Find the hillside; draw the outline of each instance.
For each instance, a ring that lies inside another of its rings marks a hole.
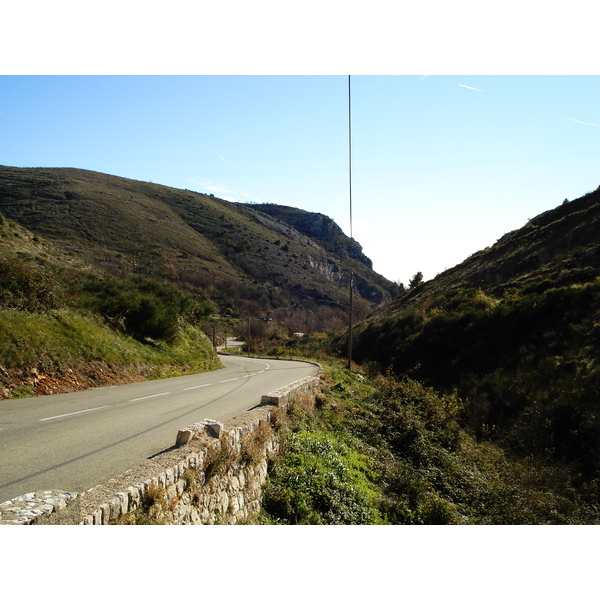
[[[218,304],[221,310],[228,308],[239,314],[263,314],[277,307],[295,305],[305,307],[325,305],[343,308],[347,305],[349,273],[354,271],[357,296],[374,305],[389,302],[398,294],[396,285],[374,272],[362,254],[339,252],[340,247],[357,248],[356,244],[341,234],[341,243],[332,248],[328,239],[308,235],[290,225],[245,205],[238,205],[208,195],[84,170],[63,168],[39,168],[29,169],[0,167],[0,214],[43,236],[74,257],[109,272],[158,275]],[[323,216],[301,211],[304,221],[320,220]]]
[[[506,234],[490,247],[476,253],[460,264],[443,272],[432,280],[425,283],[400,298],[392,310],[422,302],[425,298],[454,289],[469,287],[485,290],[486,294],[499,298],[511,287],[521,287],[546,281],[558,286],[593,281],[600,273],[600,186],[597,190],[570,202],[566,201],[555,209],[547,211],[530,220],[524,227]]]
[[[506,235],[490,247],[406,294],[369,317],[357,328],[353,358],[359,363],[403,377],[409,376],[444,393],[459,395],[461,403],[459,423],[479,441],[491,441],[517,456],[531,461],[532,468],[551,468],[598,506],[600,498],[600,189],[539,215],[522,228]]]
[[[210,304],[199,302],[190,294],[171,283],[135,275],[114,277],[70,254],[48,240],[0,214],[0,399],[62,392],[220,368],[220,363],[210,340],[200,326],[211,310]]]

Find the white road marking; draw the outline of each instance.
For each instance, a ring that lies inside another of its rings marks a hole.
[[[69,416],[82,413],[99,410],[108,407],[108,405],[104,405],[106,406],[97,407],[89,409],[82,410],[70,413],[63,414],[45,418],[41,419],[39,419],[40,422]]]
[[[105,406],[97,407],[60,415],[45,418],[38,420],[41,422],[74,415],[98,410],[109,407],[106,404]],[[168,395],[172,392],[161,393],[132,399],[128,402],[135,402],[161,396]],[[243,376],[243,378],[251,377],[264,372],[271,367],[266,364],[266,368],[260,371]],[[184,391],[210,386],[211,384],[201,384],[201,385],[185,388]],[[224,383],[238,380],[240,377],[220,381],[219,383]],[[115,385],[110,387],[116,387]]]
[[[157,397],[167,395],[171,393],[172,392],[164,392],[166,393],[161,393],[133,399],[129,400],[129,402],[135,402],[141,400]]]

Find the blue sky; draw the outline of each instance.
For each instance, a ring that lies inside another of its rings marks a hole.
[[[428,279],[454,265],[567,198],[576,198],[600,185],[600,76],[352,75],[351,80],[353,234],[380,273],[393,280],[406,283],[419,270]],[[349,234],[348,76],[344,75],[238,76],[53,76],[0,76],[0,164],[21,167],[76,167],[208,193],[233,201],[274,202],[328,214]]]

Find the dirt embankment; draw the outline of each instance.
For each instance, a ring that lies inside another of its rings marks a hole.
[[[137,382],[147,379],[149,374],[142,368],[135,370],[109,365],[99,362],[90,362],[81,366],[53,372],[44,372],[35,368],[25,371],[18,369],[5,369],[0,364],[0,400],[16,397],[50,395],[84,390],[93,388]]]

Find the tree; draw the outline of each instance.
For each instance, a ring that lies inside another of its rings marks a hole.
[[[418,271],[413,277],[410,281],[409,284],[409,289],[413,289],[419,286],[423,281],[423,276],[422,272]]]

